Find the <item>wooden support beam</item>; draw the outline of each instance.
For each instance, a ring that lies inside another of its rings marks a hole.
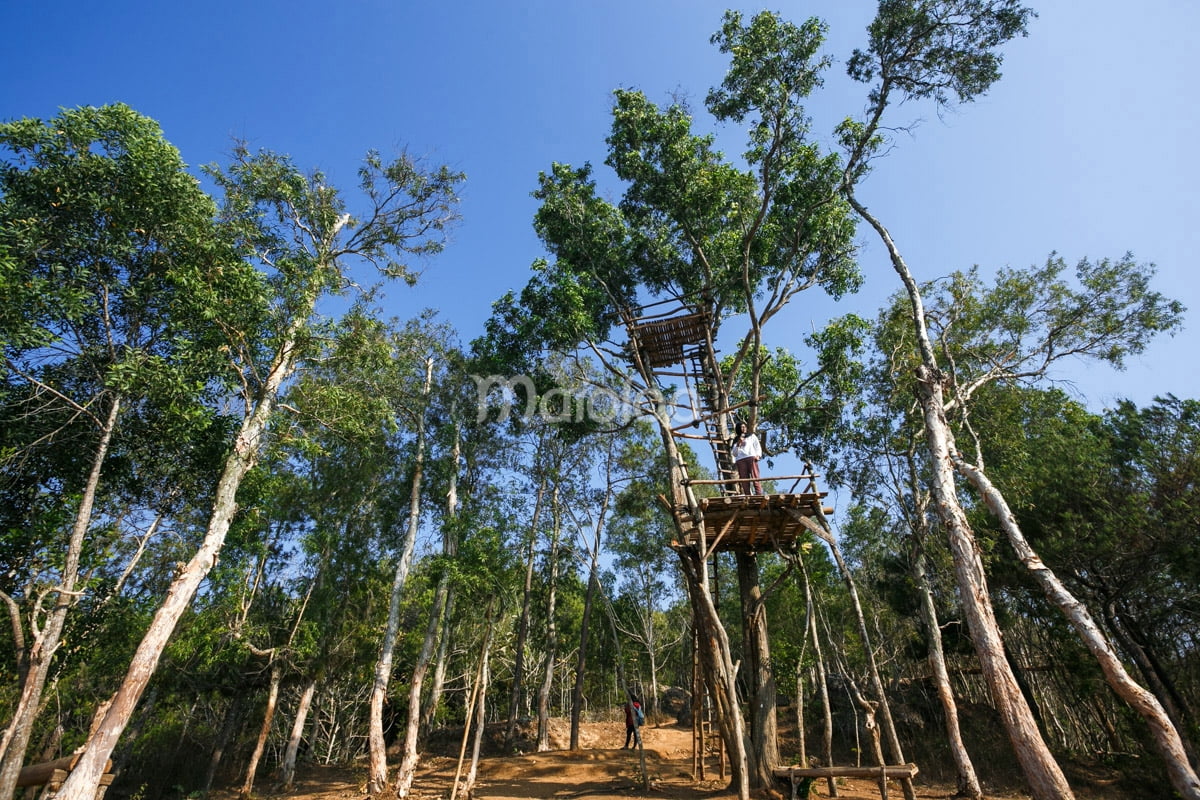
[[[744,482],[754,480],[735,477],[724,479],[684,479],[681,483],[688,485],[716,485],[734,482]],[[821,477],[819,474],[807,474],[796,476],[761,476],[759,480],[763,482],[772,481],[794,480],[809,479]],[[766,495],[745,495],[748,496],[768,496]],[[789,496],[781,494],[776,496]]]
[[[745,401],[721,410],[715,411],[697,418],[692,421],[671,429],[673,433],[684,428],[697,426],[705,420],[736,410],[749,405],[754,405],[758,403],[758,398]]]
[[[878,778],[882,774],[890,779],[911,778],[918,774],[919,770],[916,764],[910,763],[902,765],[893,765],[869,767],[836,766],[807,768],[795,767],[777,768],[773,770],[774,777],[787,779],[793,776],[802,778],[807,777],[817,778],[834,777]]]
[[[26,766],[21,769],[18,776],[17,787],[40,786],[54,781],[56,773],[62,773],[63,780],[79,760],[81,754],[77,753],[51,761]],[[105,774],[111,769],[112,763],[110,759],[105,766]]]

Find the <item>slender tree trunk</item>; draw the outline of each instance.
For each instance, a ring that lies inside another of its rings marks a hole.
[[[928,660],[936,691],[943,711],[948,742],[956,769],[957,796],[980,800],[983,796],[981,786],[962,738],[956,703],[945,661],[943,643],[931,586],[926,571],[923,549],[919,543],[915,548],[912,567],[920,602],[920,615],[925,629],[928,642]]]
[[[817,611],[812,591],[811,582],[803,557],[797,552],[797,560],[800,565],[804,581],[807,620],[806,635],[810,637],[813,647],[816,672],[816,682],[822,709],[822,755],[826,766],[833,766],[832,744],[833,738],[833,722],[823,650],[820,645],[817,617]],[[836,782],[831,776],[827,781],[828,790],[831,797],[838,797]]]
[[[600,589],[598,574],[602,533],[614,487],[611,472],[613,455],[611,451],[606,454],[606,468],[607,484],[605,493],[593,527],[593,538],[590,554],[588,586],[586,592],[580,631],[580,637],[572,695],[569,750],[579,750],[579,728],[583,702],[583,692],[589,643],[590,621],[597,591]]]
[[[451,621],[454,613],[455,593],[454,585],[450,585],[448,589],[447,597],[442,617],[438,649],[427,702],[423,708],[419,735],[421,741],[425,741],[432,728],[444,689],[450,642],[454,633],[451,627]]]
[[[206,771],[202,794],[207,795],[210,791],[223,758],[226,747],[233,738],[241,721],[242,706],[235,697],[229,702],[216,742],[210,755],[208,767]]]
[[[411,678],[408,699],[408,708],[401,760],[394,787],[397,797],[403,798],[408,796],[419,760],[419,732],[421,716],[421,696],[425,677],[432,659],[440,622],[449,591],[449,571],[442,575],[435,592],[434,601],[422,646]]]
[[[538,719],[537,752],[549,751],[549,709],[550,695],[553,683],[555,662],[557,654],[556,598],[558,574],[558,551],[561,523],[558,490],[554,487],[552,504],[554,521],[550,548],[549,552],[546,647],[543,662],[543,677],[538,693]]]
[[[419,733],[419,741],[424,741],[431,727],[440,703],[444,685],[450,641],[453,633],[451,623],[454,611],[455,587],[451,582],[447,587],[447,593],[441,616],[441,629],[433,678],[427,701],[422,711]],[[452,405],[452,416],[454,420],[454,442],[451,455],[451,466],[447,496],[447,523],[443,527],[443,552],[448,558],[457,556],[459,531],[455,521],[458,509],[458,482],[462,445],[461,426],[457,418],[456,407]]]
[[[1042,736],[1005,657],[1001,634],[992,606],[979,548],[957,495],[951,454],[956,451],[952,433],[944,412],[943,386],[945,378],[938,368],[927,328],[922,298],[918,286],[886,228],[859,202],[852,192],[847,192],[847,199],[859,214],[878,234],[909,296],[921,363],[916,375],[918,397],[924,418],[926,443],[930,458],[932,492],[936,508],[948,535],[960,600],[985,680],[1035,800],[1074,800],[1073,792]]]
[[[215,564],[237,509],[236,494],[244,477],[257,461],[261,444],[281,386],[294,370],[298,334],[305,323],[305,315],[299,315],[289,328],[265,383],[243,422],[218,482],[208,529],[198,551],[173,579],[166,596],[134,654],[124,680],[114,695],[95,733],[89,739],[79,760],[56,796],[61,800],[92,800],[106,764],[137,705],[179,620],[189,606],[199,586]]]
[[[589,576],[580,626],[580,635],[572,693],[569,744],[569,750],[579,750],[579,731],[583,701],[583,691],[590,634],[590,618],[595,596],[599,581],[596,575],[598,552],[593,550],[592,562],[589,568]]]
[[[285,789],[290,790],[294,781],[297,759],[301,742],[317,684],[317,680],[314,676],[305,686],[300,698],[294,722],[289,737],[280,771],[280,782]]]
[[[819,524],[804,516],[799,517],[802,524],[826,543],[831,550],[847,588],[857,623],[872,686],[876,699],[872,711],[873,716],[877,711],[882,720],[883,728],[894,763],[903,764],[905,759],[890,711],[890,707],[878,668],[861,604],[853,577],[836,541],[829,529],[828,523],[823,515],[818,515]],[[903,778],[901,782],[907,800],[915,800],[915,791],[911,778]]]
[[[735,667],[733,663],[729,640],[709,591],[706,561],[697,546],[677,546],[676,550],[687,581],[700,646],[701,666],[709,690],[722,740],[730,757],[731,775],[731,789],[737,792],[739,800],[749,800],[750,792],[751,770],[746,744],[744,719],[738,702]]]
[[[1139,639],[1135,632],[1118,611],[1114,602],[1110,601],[1103,609],[1107,625],[1128,656],[1138,668],[1149,688],[1156,696],[1179,733],[1191,764],[1197,762],[1195,746],[1186,735],[1188,721],[1192,716],[1186,700],[1176,688],[1170,677]]]
[[[261,727],[256,743],[248,764],[244,781],[240,791],[240,798],[250,798],[253,794],[253,788],[256,778],[257,769],[265,748],[274,719],[282,676],[282,667],[277,661],[271,668],[268,694]]]
[[[804,695],[805,689],[803,677],[804,670],[798,661],[794,675],[795,711],[795,719],[797,728],[798,748],[798,764],[803,767],[809,767],[809,760],[807,754],[807,740],[805,724],[805,711],[806,703]]]
[[[481,750],[482,739],[486,726],[486,706],[487,692],[490,681],[490,654],[494,638],[495,620],[493,615],[494,605],[490,601],[486,612],[487,624],[476,683],[474,710],[468,717],[467,723],[464,727],[464,742],[473,718],[475,726],[471,763],[464,782],[464,795],[471,797],[478,772],[477,768]],[[457,793],[458,783],[456,770],[456,777],[452,791],[452,800]],[[461,771],[461,755],[459,769]]]
[[[921,622],[926,633],[928,650],[927,657],[936,691],[943,711],[947,740],[956,769],[957,796],[978,800],[983,800],[982,788],[962,737],[956,702],[945,660],[943,641],[932,588],[926,568],[925,546],[929,536],[928,494],[919,484],[919,472],[914,450],[909,448],[905,460],[908,477],[908,489],[913,505],[911,525],[912,542],[910,567],[919,600]]]
[[[674,547],[685,577],[699,645],[700,660],[705,683],[710,693],[722,740],[730,759],[731,771],[731,788],[736,791],[740,800],[749,800],[751,773],[745,735],[745,722],[738,700],[735,669],[729,637],[720,618],[709,587],[707,544],[697,545],[678,545]],[[690,530],[698,531],[702,544],[707,542],[698,503],[691,489],[683,480],[686,475],[686,465],[671,434],[669,420],[663,412],[657,419],[671,471],[670,479],[674,526],[681,540],[686,540]]]
[[[1156,697],[1132,678],[1085,606],[1076,599],[1048,566],[1044,564],[1025,538],[1004,497],[983,472],[957,458],[954,465],[975,487],[999,522],[1018,558],[1052,603],[1061,611],[1098,663],[1108,684],[1147,724],[1156,747],[1166,764],[1170,781],[1179,796],[1188,800],[1200,800],[1200,779],[1190,765],[1182,738]]]
[[[410,792],[420,754],[422,712],[421,697],[425,678],[434,654],[435,646],[449,634],[449,615],[447,610],[451,594],[451,571],[447,568],[440,577],[423,642],[410,682],[409,700],[402,759],[394,789],[399,798],[407,797]],[[442,539],[443,553],[448,559],[457,555],[458,470],[461,454],[460,427],[455,419],[449,486],[447,494],[447,507]],[[436,706],[437,696],[430,695],[429,708]],[[441,640],[437,635],[444,622],[446,629]]]
[[[369,756],[367,794],[374,796],[386,790],[388,784],[386,754],[386,744],[384,739],[383,708],[391,676],[395,647],[399,635],[400,607],[403,592],[411,566],[420,519],[420,499],[422,487],[425,449],[425,408],[432,389],[433,357],[428,357],[425,362],[425,374],[421,406],[418,414],[416,449],[410,499],[408,528],[395,571],[389,602],[389,612],[379,657],[375,668],[369,705],[368,750]]]
[[[514,661],[512,673],[513,686],[510,696],[509,716],[507,722],[505,736],[506,746],[510,748],[515,744],[517,722],[520,711],[524,704],[525,660],[531,607],[532,585],[536,560],[536,544],[538,537],[538,526],[545,493],[545,478],[541,477],[536,493],[535,507],[530,525],[526,552],[525,575],[516,641],[514,647]]]
[[[855,703],[862,709],[864,714],[863,725],[871,741],[872,751],[877,765],[884,766],[886,762],[882,746],[880,729],[876,720],[877,703],[866,698],[862,693],[853,679],[849,677],[849,671],[843,668],[843,672],[847,677],[848,690]],[[880,792],[882,800],[888,800],[887,779],[881,775],[879,779]]]
[[[37,618],[41,613],[41,599],[35,601],[30,610],[30,627],[34,635],[26,657],[19,660],[18,669],[23,678],[20,694],[10,722],[0,740],[0,800],[11,800],[26,753],[53,658],[60,644],[69,610],[79,599],[75,590],[84,540],[91,523],[95,499],[103,468],[122,405],[119,398],[114,398],[105,421],[101,425],[99,439],[68,542],[60,584],[52,593],[54,604],[43,626]],[[19,616],[14,621],[15,630],[20,630]]]

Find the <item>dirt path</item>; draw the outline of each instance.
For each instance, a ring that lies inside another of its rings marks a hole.
[[[728,780],[720,780],[715,759],[709,758],[705,782],[693,779],[690,729],[669,726],[643,728],[646,765],[651,790],[644,792],[640,775],[640,759],[637,750],[621,750],[625,732],[621,723],[585,723],[581,729],[581,750],[567,751],[565,722],[553,721],[551,728],[552,751],[505,757],[481,758],[473,800],[528,800],[534,798],[587,798],[591,800],[628,800],[639,796],[667,800],[736,800],[736,794],[727,790]],[[272,796],[293,800],[348,800],[362,797],[366,770],[304,769],[292,793]],[[413,797],[422,800],[448,799],[458,758],[445,755],[424,756],[413,790]],[[879,800],[879,789],[873,782],[849,779],[838,781],[838,797],[844,800]],[[953,796],[954,786],[917,786],[919,800],[945,799]],[[825,782],[819,783],[813,797],[829,797]],[[899,785],[891,785],[888,798],[903,798]],[[1004,795],[1005,800],[1027,800],[1027,795]]]
[[[624,730],[623,723],[585,723],[581,728],[581,749],[568,751],[567,727],[564,720],[551,720],[550,752],[482,757],[472,800],[528,800],[534,798],[621,800],[644,797],[665,800],[736,800],[736,794],[727,790],[728,780],[719,779],[715,757],[707,761],[707,780],[697,781],[693,778],[690,729],[669,726],[643,728],[646,766],[650,782],[649,792],[642,788],[639,752],[622,749]],[[364,797],[366,765],[353,769],[311,767],[301,771],[294,789],[286,794],[273,793],[261,785],[259,797],[293,800],[360,800]],[[458,741],[442,740],[439,754],[424,755],[411,795],[420,800],[448,800],[457,764]],[[871,780],[838,779],[837,796],[843,800],[878,800],[880,794],[877,784]],[[955,794],[954,785],[922,783],[918,777],[915,794],[919,800],[947,800]],[[990,800],[1030,800],[1027,793],[987,793]],[[811,797],[830,797],[826,781],[818,782]],[[900,785],[889,784],[889,800],[903,799]],[[1121,796],[1081,790],[1079,799]],[[233,800],[236,794],[221,792],[213,800]],[[788,798],[786,794],[758,793],[756,797]]]

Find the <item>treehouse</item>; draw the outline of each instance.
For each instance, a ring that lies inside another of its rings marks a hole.
[[[676,507],[664,496],[659,499],[681,522],[685,533],[681,545],[699,545],[704,552],[731,550],[754,552],[790,550],[806,529],[798,517],[833,513],[821,503],[826,494],[816,490],[816,475],[807,463],[800,475],[761,475],[761,481],[787,486],[785,492],[759,495],[745,493],[744,482],[738,479],[728,442],[721,435],[736,411],[755,401],[714,409],[713,392],[706,390],[718,381],[715,371],[716,351],[712,344],[709,314],[681,306],[663,313],[638,317],[628,327],[630,343],[642,361],[657,377],[682,379],[687,390],[691,420],[670,430],[673,437],[707,442],[713,451],[717,480],[692,480],[685,474],[680,478],[694,502]],[[715,487],[719,493],[716,497],[698,496],[694,489],[704,486]]]

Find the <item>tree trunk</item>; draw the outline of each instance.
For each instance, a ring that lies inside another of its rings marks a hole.
[[[452,634],[451,620],[453,616],[455,596],[455,587],[451,582],[447,587],[446,597],[441,615],[440,634],[432,681],[427,702],[422,710],[417,741],[424,742],[434,720],[443,691],[450,641]],[[458,529],[454,522],[457,516],[458,504],[458,481],[462,447],[461,426],[457,418],[456,405],[452,405],[451,415],[454,420],[454,442],[450,459],[451,465],[447,495],[447,524],[443,525],[443,554],[449,558],[458,555]]]
[[[450,642],[453,634],[451,623],[454,611],[455,595],[454,585],[449,586],[441,623],[438,650],[434,665],[433,676],[430,686],[428,699],[423,708],[419,733],[420,741],[426,741],[432,728],[444,689]]]
[[[912,448],[906,453],[905,464],[908,476],[908,491],[914,505],[910,525],[912,540],[910,567],[918,597],[921,621],[927,637],[927,658],[936,692],[943,711],[947,741],[956,770],[956,795],[974,800],[983,800],[982,788],[962,738],[956,702],[945,660],[943,641],[932,588],[926,567],[925,547],[929,537],[928,494],[919,483],[919,468]]]
[[[920,603],[920,614],[928,641],[928,660],[939,701],[943,710],[948,743],[956,769],[957,796],[980,800],[983,796],[981,787],[968,752],[962,739],[956,704],[945,660],[942,638],[931,586],[926,572],[923,548],[918,543],[914,549],[912,568]]]
[[[589,571],[589,576],[580,625],[580,635],[572,693],[569,742],[569,750],[579,750],[579,731],[583,701],[583,693],[590,629],[590,618],[595,596],[599,581],[596,575],[598,552],[593,549],[593,556]]]
[[[524,705],[525,657],[529,627],[532,586],[536,557],[536,544],[538,537],[538,525],[545,493],[545,480],[543,476],[536,492],[535,505],[529,531],[528,543],[526,552],[525,575],[517,634],[514,646],[514,662],[512,670],[513,683],[510,698],[509,716],[507,722],[505,736],[506,746],[510,748],[515,744],[517,722],[521,707]]]
[[[828,545],[846,585],[855,615],[872,686],[876,698],[872,707],[872,716],[878,711],[883,723],[883,733],[887,738],[894,764],[905,764],[905,759],[890,711],[890,707],[878,668],[864,614],[853,577],[837,543],[829,528],[828,522],[823,515],[818,515],[819,522],[814,522],[807,516],[798,517],[805,527],[824,541]],[[915,790],[910,777],[901,780],[906,800],[915,800]]]
[[[975,487],[999,522],[1018,558],[1052,603],[1061,611],[1100,666],[1108,684],[1147,724],[1160,755],[1164,759],[1172,786],[1184,800],[1200,800],[1200,779],[1190,765],[1182,739],[1163,708],[1153,694],[1133,680],[1085,606],[1072,595],[1049,567],[1044,564],[1025,538],[1004,497],[983,472],[957,458],[954,465]]]
[[[435,592],[434,600],[423,642],[410,682],[406,723],[401,760],[394,787],[397,797],[404,798],[408,796],[419,760],[419,732],[421,716],[421,696],[424,682],[438,638],[437,633],[449,591],[449,571],[442,574]]]
[[[742,615],[745,662],[742,673],[749,678],[749,717],[750,737],[753,756],[751,762],[754,773],[752,784],[755,788],[770,788],[773,783],[773,771],[780,763],[777,741],[777,689],[771,664],[765,605],[763,600],[756,554],[737,552],[736,557]]]
[[[487,692],[490,681],[489,659],[494,637],[495,621],[493,617],[494,604],[490,601],[486,613],[487,624],[475,689],[475,701],[464,726],[464,751],[467,733],[474,719],[475,733],[472,748],[472,759],[464,784],[464,794],[470,798],[477,776],[477,770],[483,735],[486,725],[486,704]],[[458,774],[461,770],[461,756],[450,799],[454,800],[458,790]]]
[[[236,494],[244,477],[257,461],[260,445],[282,384],[294,371],[298,335],[306,316],[300,315],[288,329],[266,380],[242,424],[217,485],[209,525],[200,547],[192,559],[177,572],[162,603],[138,646],[122,683],[114,695],[94,735],[90,736],[79,761],[56,796],[60,800],[92,800],[107,762],[138,703],[179,620],[189,606],[199,586],[215,564],[237,509]]]
[[[817,612],[812,591],[810,578],[802,556],[797,552],[797,561],[799,562],[804,581],[807,620],[806,635],[811,637],[814,653],[814,661],[816,668],[816,684],[821,702],[823,722],[822,753],[825,766],[833,767],[832,743],[833,737],[833,721],[823,652],[821,648],[817,620]],[[828,790],[831,797],[837,797],[837,787],[833,777],[828,777],[827,782]]]
[[[383,708],[391,676],[395,647],[399,635],[400,607],[403,592],[411,566],[420,519],[420,498],[422,489],[425,445],[425,420],[424,409],[432,389],[433,358],[429,357],[425,362],[425,378],[422,393],[421,409],[418,416],[416,449],[410,499],[408,528],[395,571],[389,602],[389,612],[379,658],[375,668],[369,705],[368,749],[369,759],[367,793],[373,796],[386,791],[388,782],[387,775],[386,746],[383,730]]]
[[[1115,603],[1111,601],[1104,606],[1105,621],[1124,651],[1138,668],[1149,688],[1158,699],[1180,735],[1190,763],[1197,763],[1195,746],[1186,735],[1187,721],[1193,717],[1187,701],[1176,688],[1169,674],[1162,667],[1159,661],[1143,643],[1135,626],[1131,626],[1117,609]]]
[[[241,721],[242,706],[235,698],[230,701],[227,709],[213,749],[210,756],[203,786],[202,795],[207,795],[210,791],[226,749],[233,737]]]
[[[59,646],[69,610],[79,600],[75,589],[84,540],[90,524],[102,470],[122,406],[120,399],[115,398],[101,427],[99,439],[68,542],[60,584],[53,594],[55,603],[44,625],[36,619],[41,612],[41,602],[35,602],[30,610],[30,628],[35,633],[26,657],[19,660],[18,669],[23,678],[20,694],[10,722],[0,741],[0,800],[11,800],[26,754],[53,657]],[[13,622],[19,631],[19,616]]]
[[[583,702],[583,692],[589,643],[590,621],[597,591],[600,589],[599,580],[601,538],[609,504],[613,494],[614,486],[611,473],[613,455],[610,449],[606,457],[606,470],[607,484],[605,493],[593,527],[593,539],[590,555],[588,583],[581,622],[580,637],[572,695],[570,737],[570,750],[579,750],[579,728]]]
[[[736,791],[740,800],[749,800],[751,774],[745,736],[745,723],[738,700],[736,675],[729,638],[713,600],[709,585],[706,545],[675,545],[688,590],[705,683],[709,690],[723,743],[730,758],[731,772],[731,788]],[[689,486],[682,480],[686,475],[686,463],[679,451],[670,430],[670,422],[664,411],[656,416],[671,470],[670,479],[674,525],[680,540],[686,540],[690,530],[698,531],[702,543],[707,541],[697,501]]]
[[[294,781],[297,759],[307,719],[315,692],[317,682],[317,678],[312,678],[306,685],[301,695],[280,771],[280,782],[284,789],[290,790]]]
[[[253,794],[253,788],[259,763],[264,752],[266,744],[274,719],[282,676],[281,666],[277,662],[272,666],[268,694],[263,720],[256,743],[248,764],[244,781],[240,791],[240,798],[250,798]]]
[[[538,718],[537,751],[542,752],[549,750],[549,732],[548,727],[550,694],[553,683],[557,646],[556,599],[558,572],[558,550],[561,522],[558,491],[556,486],[553,491],[553,529],[549,553],[546,648],[543,664],[543,676],[538,695]]]
[[[921,361],[916,376],[918,398],[924,418],[926,444],[930,459],[932,496],[949,539],[959,597],[985,680],[1035,800],[1073,800],[1074,796],[1060,768],[1041,735],[1005,658],[1002,638],[987,589],[987,582],[978,545],[957,495],[951,453],[955,451],[953,436],[944,412],[943,375],[937,367],[933,347],[929,338],[922,298],[918,286],[886,228],[859,202],[852,192],[847,192],[847,199],[859,214],[877,233],[887,249],[892,265],[903,283],[912,307],[912,319]]]
[[[749,800],[751,772],[746,746],[745,725],[738,701],[736,677],[729,640],[709,591],[706,561],[697,546],[676,546],[676,551],[686,578],[693,612],[693,617],[700,643],[699,652],[704,679],[710,693],[719,730],[730,759],[731,775],[731,789],[737,792],[739,800]]]

